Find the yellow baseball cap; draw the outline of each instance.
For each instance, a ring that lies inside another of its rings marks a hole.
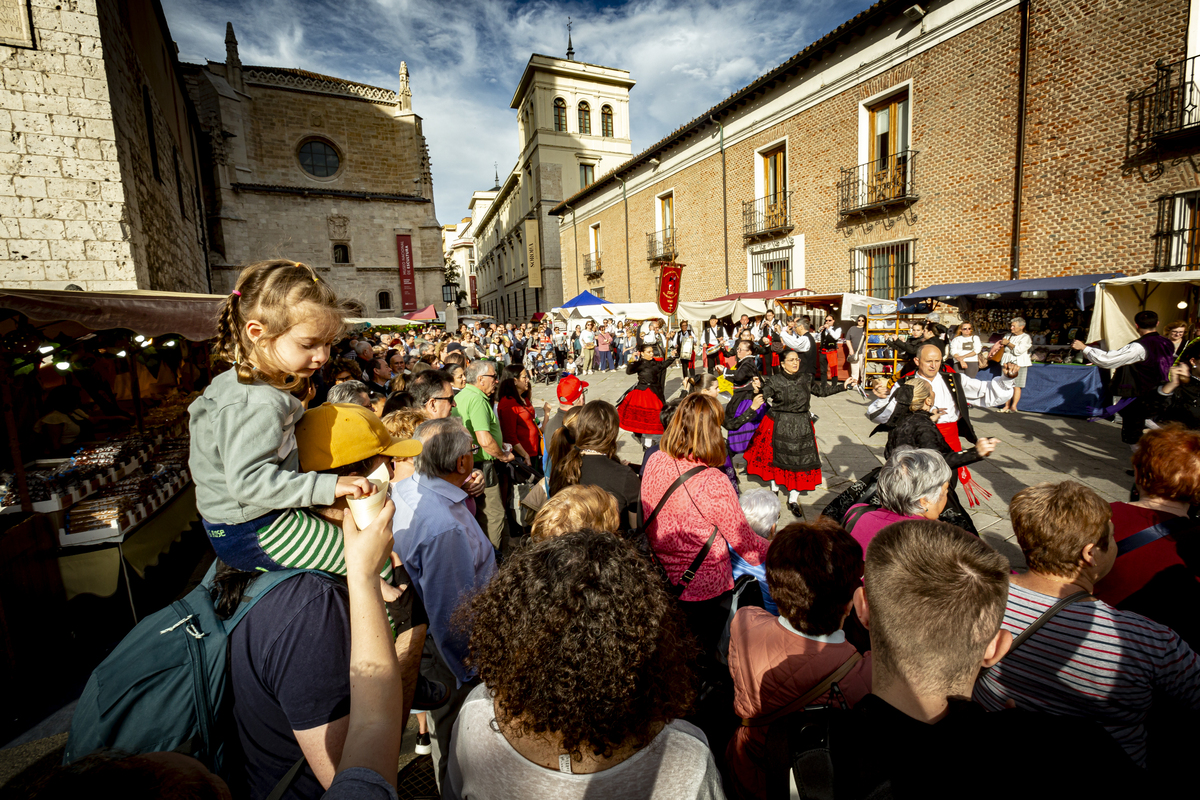
[[[296,430],[301,471],[326,471],[381,455],[404,458],[413,457],[422,453],[422,445],[418,440],[393,438],[377,415],[371,410],[355,404],[334,404],[326,403],[316,408],[308,410],[298,424]]]

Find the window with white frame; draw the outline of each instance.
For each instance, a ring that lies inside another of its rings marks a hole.
[[[888,300],[897,300],[915,289],[915,239],[857,248],[851,251],[852,260],[850,288],[851,292]]]
[[[598,272],[601,268],[601,254],[602,250],[601,233],[601,223],[595,223],[589,226],[588,239],[589,251],[584,260],[585,269],[585,273],[590,275]]]

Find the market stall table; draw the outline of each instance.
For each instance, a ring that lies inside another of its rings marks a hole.
[[[1094,366],[1073,364],[1035,364],[1028,368],[1026,385],[1020,399],[1020,412],[1027,412],[1086,417],[1096,416],[1108,405],[1102,396],[1103,384],[1101,370]],[[1000,365],[992,361],[985,370],[981,370],[977,378],[986,380],[1000,376]]]

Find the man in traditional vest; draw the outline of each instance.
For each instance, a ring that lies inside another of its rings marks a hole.
[[[1134,324],[1140,338],[1115,351],[1104,351],[1078,340],[1072,343],[1073,349],[1081,351],[1096,366],[1117,371],[1113,377],[1114,394],[1133,400],[1121,408],[1122,424],[1122,441],[1132,447],[1136,445],[1142,434],[1148,417],[1153,413],[1153,402],[1157,389],[1167,378],[1175,356],[1173,342],[1157,333],[1159,318],[1156,312],[1146,310],[1134,315]]]

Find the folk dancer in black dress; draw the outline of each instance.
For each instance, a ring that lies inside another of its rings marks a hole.
[[[917,372],[904,377],[893,386],[890,394],[881,383],[874,390],[877,399],[868,406],[867,417],[878,424],[871,434],[897,427],[908,413],[912,403],[913,391],[912,381],[923,380],[929,384],[934,394],[934,407],[942,410],[937,426],[948,446],[955,452],[962,450],[960,437],[973,444],[978,440],[968,415],[971,404],[993,407],[1002,405],[1012,396],[1014,380],[1018,370],[1014,362],[1003,366],[1003,375],[988,381],[974,379],[943,364],[941,346],[935,342],[921,347],[917,355]],[[972,507],[979,504],[978,493],[987,498],[991,495],[975,483],[968,468],[963,465],[956,471]]]
[[[938,427],[938,421],[945,410],[934,407],[934,395],[932,385],[926,381],[916,380],[910,383],[912,397],[908,414],[889,432],[884,457],[889,458],[898,447],[906,446],[918,449],[929,449],[941,454],[947,465],[955,472],[991,455],[1000,440],[993,438],[980,438],[976,440],[974,447],[955,451],[948,443]],[[952,488],[948,491],[946,507],[938,518],[974,533],[978,533],[966,510],[962,508],[956,492]]]
[[[805,357],[793,350],[786,350],[781,361],[782,372],[755,380],[770,407],[757,429],[745,454],[747,474],[770,482],[772,490],[778,491],[779,485],[789,489],[788,508],[797,517],[802,516],[798,493],[814,489],[823,482],[813,418],[810,412],[811,396],[829,396],[845,390],[846,385],[814,382],[812,370],[816,348],[809,348]],[[748,419],[753,412],[748,410],[743,416]],[[739,418],[734,424],[744,424],[744,420]]]
[[[651,436],[661,435],[663,431],[660,414],[665,401],[664,388],[666,370],[676,361],[673,350],[666,360],[655,357],[653,344],[646,343],[641,346],[640,355],[626,366],[626,374],[637,374],[638,382],[623,394],[616,404],[619,413],[621,429],[641,435],[643,447],[649,448],[653,442]]]
[[[726,406],[725,416],[728,431],[727,446],[731,455],[745,452],[749,446],[754,434],[766,413],[767,409],[762,407],[746,421],[735,428],[728,427],[735,420],[739,418],[751,407],[754,397],[760,393],[753,380],[761,375],[757,363],[754,343],[748,336],[736,343],[737,367],[729,378],[734,388],[733,394]]]

